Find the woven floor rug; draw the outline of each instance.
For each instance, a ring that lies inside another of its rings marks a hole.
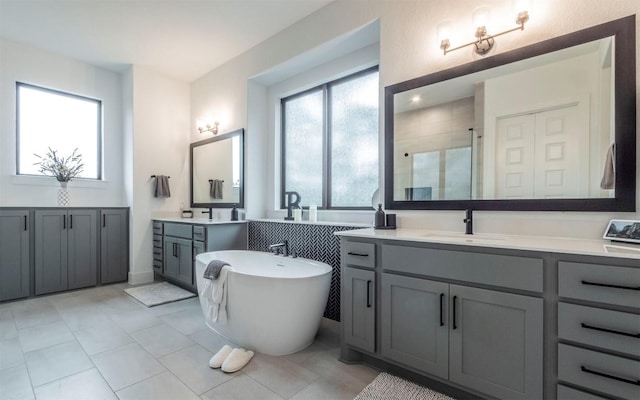
[[[356,396],[353,400],[453,400],[452,398],[440,393],[414,383],[407,381],[403,379],[383,372],[376,377],[373,382],[363,389],[363,391]]]
[[[146,306],[151,307],[173,302],[197,296],[195,294],[167,282],[158,283],[132,288],[125,289],[124,292],[131,296]]]

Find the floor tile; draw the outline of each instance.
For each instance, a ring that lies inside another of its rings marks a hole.
[[[18,400],[28,400],[35,399],[26,367],[23,365],[21,366],[0,370],[0,399],[5,400],[13,399]]]
[[[215,388],[201,396],[203,399],[214,400],[246,400],[250,399],[271,400],[283,400],[283,398],[249,377],[243,374],[241,374],[233,379]]]
[[[343,363],[338,360],[339,354],[339,349],[333,349],[322,352],[318,352],[313,355],[299,364],[303,367],[337,384],[351,386],[370,383],[380,372],[363,364],[347,364]]]
[[[24,364],[24,358],[22,348],[20,344],[18,337],[10,339],[0,340],[0,370],[6,368],[18,366]]]
[[[109,318],[122,328],[125,332],[130,333],[154,326],[158,325],[164,322],[156,316],[152,315],[146,310],[135,310],[131,311],[114,313],[109,313]]]
[[[195,298],[191,298],[175,302],[165,304],[149,308],[150,313],[156,316],[161,316],[179,311],[188,310],[192,310],[199,309],[200,305],[198,297],[193,297]]]
[[[25,353],[65,342],[73,341],[75,338],[67,326],[63,321],[59,321],[18,330],[18,334],[22,348]]]
[[[46,298],[36,298],[18,302],[12,303],[12,311],[17,329],[27,328],[51,323],[60,320],[61,318],[56,309]]]
[[[117,348],[133,342],[133,339],[115,324],[112,321],[111,324],[106,326],[96,328],[92,328],[80,331],[74,333],[78,341],[85,350],[87,354],[92,355],[108,350]]]
[[[140,346],[136,342],[114,350],[110,350],[90,357],[100,372],[112,389],[116,391],[143,380],[166,371],[164,367]]]
[[[166,372],[133,385],[117,392],[119,400],[138,400],[143,399],[166,400],[197,400],[200,398],[195,394],[173,375],[168,372]]]
[[[190,310],[171,313],[160,317],[164,322],[170,325],[184,335],[190,335],[197,332],[209,329],[205,322],[202,312],[199,310]]]
[[[30,352],[25,354],[25,360],[33,386],[38,386],[92,368],[93,364],[76,340]]]
[[[288,399],[300,391],[318,378],[317,374],[297,364],[291,362],[281,357],[268,356],[261,354],[256,354],[249,363],[243,368],[242,372],[277,394],[282,397]]]
[[[5,317],[0,317],[0,340],[16,338],[18,336],[17,329],[10,310],[6,309],[5,312]]]
[[[38,400],[117,400],[117,397],[96,369],[93,368],[38,387],[37,386],[34,390]]]
[[[228,345],[232,347],[241,347],[236,344],[219,335],[209,328],[208,329],[189,335],[189,338],[214,354],[218,352],[224,345]]]
[[[218,369],[211,369],[208,364],[210,359],[214,353],[208,351],[199,345],[195,345],[162,357],[159,361],[191,389],[195,394],[201,394],[233,378],[234,374],[227,374]]]
[[[127,295],[105,299],[100,301],[100,305],[105,307],[110,310],[118,312],[124,312],[129,311],[138,310],[144,307],[141,303]]]
[[[364,384],[360,386],[337,384],[330,380],[323,379],[316,381],[303,389],[291,398],[291,400],[351,400],[355,398],[367,384]]]
[[[101,328],[112,325],[113,321],[106,315],[104,308],[98,305],[89,303],[72,307],[68,307],[59,311],[60,315],[71,331],[75,332],[78,331],[93,328]]]
[[[163,324],[135,332],[130,335],[150,353],[155,357],[161,357],[165,355],[190,346],[194,344],[194,342],[169,325]]]

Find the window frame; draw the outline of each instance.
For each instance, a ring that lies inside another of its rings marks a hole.
[[[32,174],[20,173],[20,91],[20,87],[24,87],[71,98],[92,102],[97,104],[97,124],[96,128],[97,138],[97,178],[77,177],[73,178],[91,181],[103,181],[103,117],[103,106],[102,101],[98,99],[48,88],[18,81],[16,81],[16,143],[15,147],[16,155],[16,176],[41,177],[46,177],[49,175],[37,174]]]
[[[338,207],[332,206],[331,201],[332,164],[331,149],[332,130],[330,122],[331,120],[331,91],[333,87],[347,81],[353,80],[363,76],[368,75],[374,72],[379,72],[379,64],[324,83],[280,99],[280,209],[286,209],[285,199],[286,183],[286,143],[285,136],[286,120],[285,116],[286,112],[286,102],[321,90],[323,98],[322,133],[323,142],[322,149],[322,204],[317,205],[319,210],[371,210],[371,206],[346,207],[344,206]],[[380,101],[378,102],[378,122],[379,122]],[[378,181],[380,177],[380,170],[378,167]],[[308,209],[308,206],[303,206],[303,209]],[[380,131],[378,123],[378,136]]]

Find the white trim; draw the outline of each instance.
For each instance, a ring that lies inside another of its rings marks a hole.
[[[154,280],[154,274],[152,269],[151,271],[139,272],[138,273],[130,272],[128,274],[128,283],[132,285],[136,285],[153,282]]]
[[[26,175],[11,175],[12,184],[19,185],[46,186],[56,187],[59,186],[59,182],[54,177],[48,176]],[[107,189],[109,185],[109,181],[105,180],[98,180],[77,178],[69,182],[69,188],[82,188],[103,189]]]

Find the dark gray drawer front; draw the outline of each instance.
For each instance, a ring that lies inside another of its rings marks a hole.
[[[375,269],[375,245],[371,243],[367,243],[344,241],[343,240],[341,248],[341,260],[346,265],[358,266]]]
[[[153,245],[157,247],[162,247],[162,235],[153,234]]]
[[[153,233],[158,235],[162,235],[163,233],[163,223],[159,222],[153,222]]]
[[[153,267],[156,272],[161,272],[163,263],[159,260],[153,260]]]
[[[205,241],[205,227],[201,226],[193,226],[193,239],[196,240],[201,241]]]
[[[560,261],[558,265],[559,287],[559,295],[563,297],[631,307],[640,309],[640,268],[619,267],[615,266],[578,263]]]
[[[163,248],[154,246],[153,249],[153,259],[156,260],[160,260],[160,262],[163,258]]]
[[[539,292],[543,292],[543,259],[474,253],[456,251],[420,248],[391,245],[382,245],[382,269],[451,279]]]
[[[165,236],[171,236],[183,238],[188,239],[192,239],[193,236],[192,231],[192,225],[186,224],[182,224],[164,223],[164,232]]]
[[[640,315],[564,303],[560,302],[558,306],[558,334],[559,338],[621,352],[634,356],[640,356]]]
[[[563,381],[608,394],[626,399],[638,399],[640,394],[640,387],[637,383],[640,379],[640,362],[624,358],[562,344],[558,344],[558,379]],[[623,382],[618,379],[623,379],[630,382]]]
[[[571,388],[567,386],[561,385],[557,385],[557,400],[606,400],[605,398],[587,393],[586,392]]]

